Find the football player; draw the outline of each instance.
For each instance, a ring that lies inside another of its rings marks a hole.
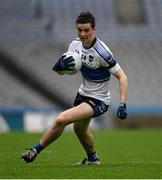
[[[22,155],[22,159],[27,162],[32,162],[40,152],[57,139],[62,133],[66,125],[73,123],[74,130],[80,142],[86,153],[86,157],[82,160],[75,164],[78,165],[97,165],[101,164],[101,160],[97,154],[96,149],[94,143],[93,136],[89,126],[91,119],[100,116],[108,110],[110,104],[110,100],[109,81],[112,73],[119,81],[119,93],[120,97],[119,102],[119,106],[117,112],[117,117],[121,119],[126,119],[127,115],[127,86],[128,82],[127,77],[125,73],[118,63],[114,58],[112,53],[106,44],[96,37],[96,31],[95,18],[92,13],[88,12],[81,12],[76,20],[76,30],[79,37],[72,41],[69,47],[68,51],[76,52],[80,55],[82,62],[81,75],[82,73],[82,81],[76,97],[74,103],[74,107],[66,110],[58,115],[55,120],[53,125],[49,127],[41,138],[39,142]],[[71,71],[74,64],[74,59],[72,56],[67,58],[63,55],[54,66],[53,70],[59,74],[63,74],[63,72],[68,70]]]

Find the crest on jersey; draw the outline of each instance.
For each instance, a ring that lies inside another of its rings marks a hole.
[[[92,62],[94,60],[94,56],[90,55],[89,56],[89,62]]]

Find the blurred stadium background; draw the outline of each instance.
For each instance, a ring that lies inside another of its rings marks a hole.
[[[92,127],[99,128],[104,128],[127,127],[131,128],[146,127],[162,127],[162,29],[162,0],[81,0],[0,0],[0,100],[0,131],[16,130],[37,131],[41,131],[47,128],[53,120],[56,114],[68,107],[72,106],[73,101],[80,84],[80,75],[68,76],[59,76],[51,70],[52,66],[61,54],[66,51],[71,40],[76,37],[75,30],[75,19],[81,11],[89,10],[95,15],[97,28],[97,37],[106,42],[112,51],[116,59],[126,72],[129,79],[128,109],[129,115],[127,121],[121,121],[116,118],[116,111],[118,103],[118,82],[112,77],[110,90],[112,98],[111,106],[108,113],[93,121]]]

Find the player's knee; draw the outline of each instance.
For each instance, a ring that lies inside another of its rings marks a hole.
[[[66,126],[65,119],[64,115],[60,114],[56,117],[56,125],[59,126],[63,127]]]
[[[73,128],[75,133],[78,134],[78,135],[83,133],[83,130],[79,124],[75,123],[74,122]]]

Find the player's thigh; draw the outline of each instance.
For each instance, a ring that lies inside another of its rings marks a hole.
[[[69,124],[75,122],[87,119],[90,119],[91,118],[93,114],[93,110],[91,106],[88,104],[84,102],[79,105],[69,109],[61,113],[59,116],[62,121],[64,121],[65,124]]]

